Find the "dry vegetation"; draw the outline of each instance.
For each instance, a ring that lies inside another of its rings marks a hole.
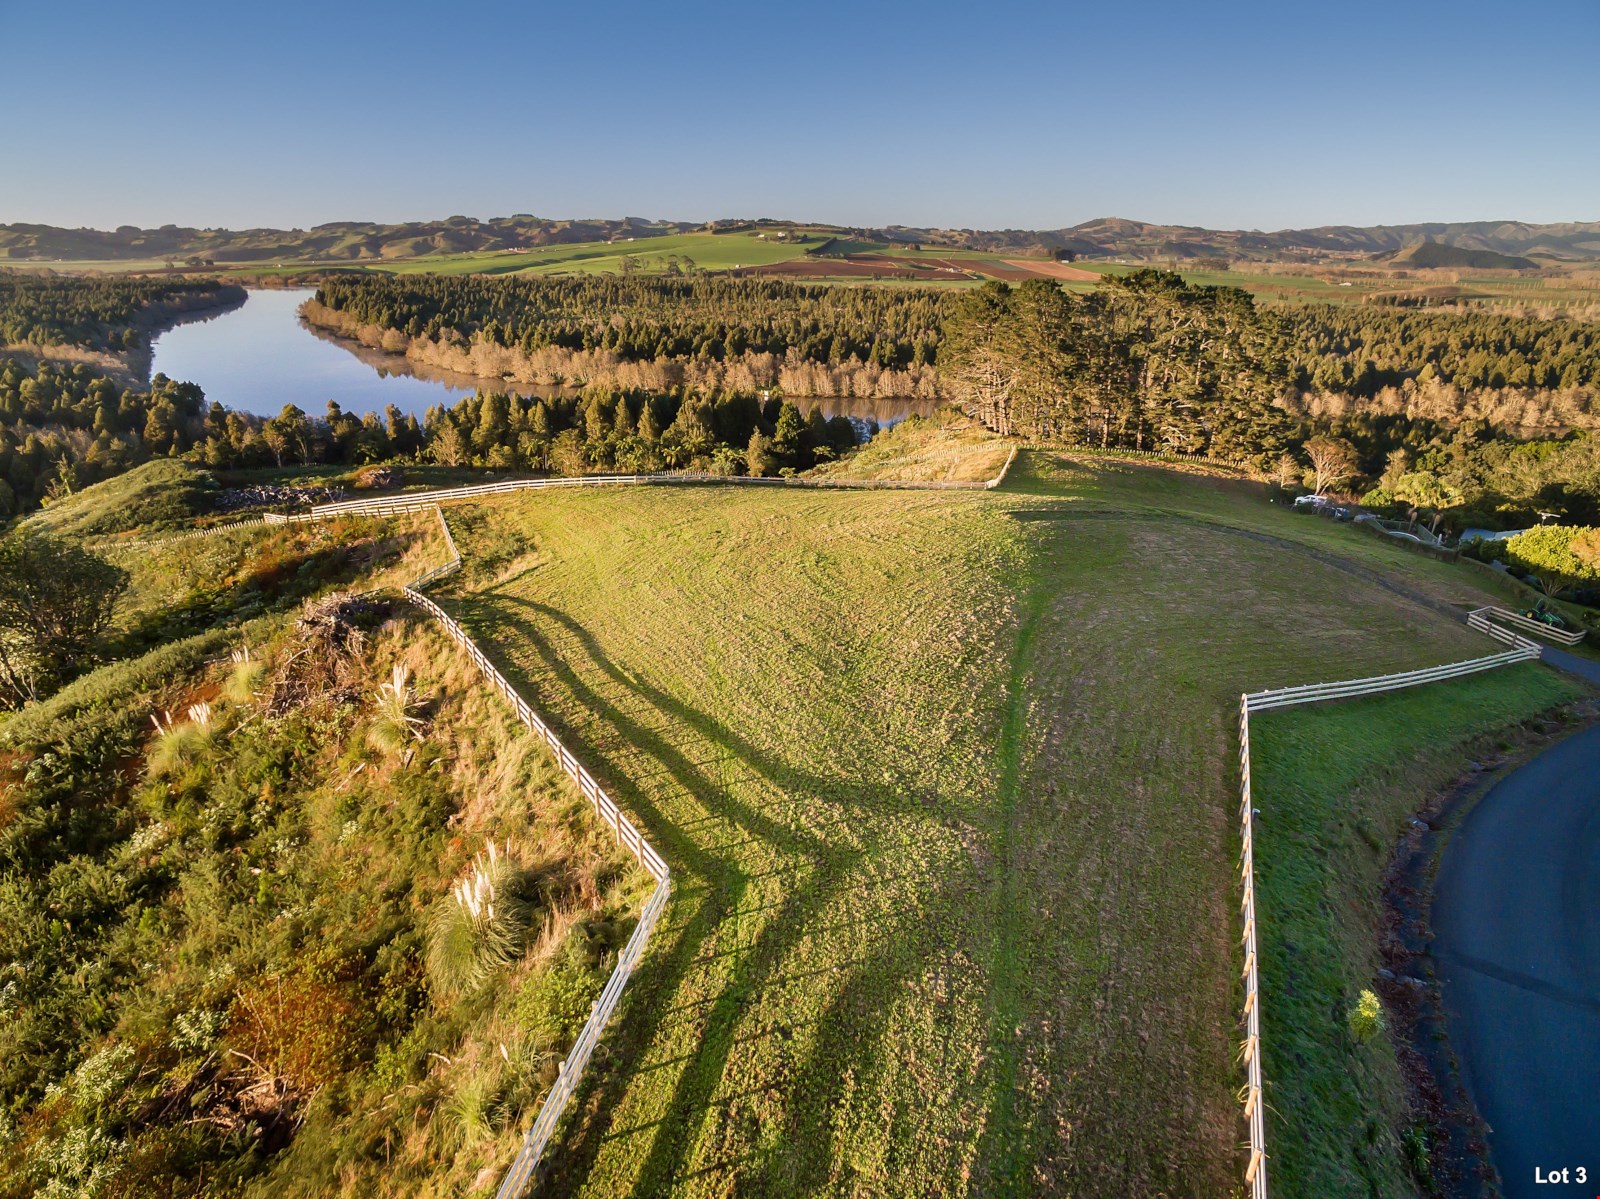
[[[929,418],[913,416],[878,434],[844,460],[812,470],[809,477],[838,480],[895,480],[929,482],[985,482],[998,475],[1014,445],[954,410],[946,409]]]

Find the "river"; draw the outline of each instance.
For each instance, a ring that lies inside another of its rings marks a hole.
[[[480,387],[528,395],[553,393],[556,389],[477,378],[422,366],[404,357],[365,349],[310,328],[298,315],[298,307],[315,293],[309,289],[254,289],[243,304],[210,317],[186,322],[158,336],[153,346],[152,371],[200,385],[207,398],[234,409],[264,416],[275,415],[292,402],[310,415],[322,416],[330,399],[352,413],[381,412],[390,404],[417,416],[436,403],[452,404]],[[796,400],[803,411],[818,403],[827,417],[842,413],[861,424],[872,420],[885,427],[913,413],[929,413],[935,406],[933,401],[823,397]]]

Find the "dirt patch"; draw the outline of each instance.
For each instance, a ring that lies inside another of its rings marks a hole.
[[[805,278],[853,277],[870,278],[895,278],[933,280],[948,278],[948,273],[933,269],[914,268],[896,260],[874,256],[851,256],[838,259],[796,259],[770,264],[739,268],[728,272],[737,277],[752,275],[780,275]]]
[[[964,259],[964,264],[968,270],[995,279],[1006,281],[1024,281],[1030,279],[1044,277],[1029,267],[1021,267],[997,260],[985,259]]]
[[[1011,266],[1026,270],[1038,276],[1061,280],[1097,282],[1102,278],[1099,274],[1064,263],[1051,261],[1006,259],[1006,263]]]

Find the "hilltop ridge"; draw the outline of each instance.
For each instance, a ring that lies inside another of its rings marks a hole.
[[[723,232],[801,228],[833,236],[997,252],[1146,261],[1215,257],[1242,261],[1353,259],[1402,254],[1421,243],[1468,252],[1521,258],[1527,265],[1512,267],[1495,259],[1490,266],[1527,270],[1540,265],[1531,258],[1568,262],[1600,259],[1600,221],[1533,224],[1511,220],[1359,227],[1337,226],[1272,231],[1211,229],[1106,217],[1052,230],[983,230],[893,225],[880,228],[860,228],[766,218],[691,222],[637,218],[554,219],[518,214],[485,220],[459,215],[440,220],[391,223],[337,221],[307,229],[202,229],[169,225],[150,230],[125,225],[110,231],[21,223],[0,225],[0,262],[168,260],[203,265],[297,259],[360,262],[525,249],[579,242],[625,241],[698,231]],[[1484,265],[1480,261],[1414,262],[1414,265]]]

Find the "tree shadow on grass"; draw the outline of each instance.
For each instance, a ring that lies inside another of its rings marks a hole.
[[[776,788],[783,782],[807,788],[824,801],[832,787],[770,759],[709,716],[625,675],[585,632],[564,615],[529,601],[478,597],[479,625],[492,622],[522,638],[571,696],[618,734],[621,744],[653,756],[677,785],[740,827],[749,837],[795,858],[810,877],[782,900],[753,945],[742,951],[704,1017],[699,1050],[681,1075],[635,1178],[634,1194],[645,1195],[670,1186],[685,1168],[735,1042],[733,1034],[748,1000],[770,984],[806,932],[804,916],[833,902],[850,873],[846,867],[865,852],[854,848],[842,851],[778,822],[736,799],[654,727],[606,699],[563,659],[529,614],[536,613],[571,634],[608,680],[647,702],[668,724],[679,723],[732,752]],[[618,786],[668,859],[707,884],[700,904],[667,945],[658,945],[646,960],[613,1033],[611,1051],[626,1059],[653,1044],[667,1010],[662,1000],[683,986],[692,971],[707,965],[706,946],[728,914],[738,909],[752,878],[678,831],[655,803],[624,778]],[[634,1075],[618,1069],[588,1080],[580,1093],[581,1108],[596,1115],[566,1147],[561,1173],[566,1190],[580,1189],[593,1169],[603,1140],[607,1114],[621,1100]],[[509,673],[527,683],[526,672],[513,668]]]

